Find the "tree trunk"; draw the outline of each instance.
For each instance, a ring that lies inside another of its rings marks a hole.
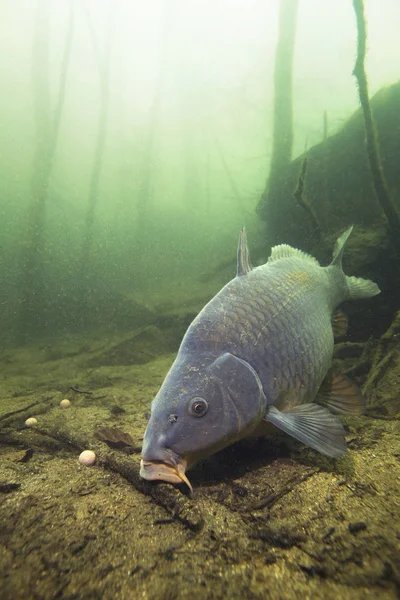
[[[52,119],[49,86],[49,0],[37,0],[36,8],[32,60],[32,75],[36,147],[34,155],[30,205],[28,211],[28,222],[27,243],[22,259],[21,307],[19,325],[19,341],[24,342],[34,333],[46,328],[46,280],[44,270],[46,207],[49,183],[56,149],[65,95],[66,84],[73,33],[73,6],[71,1],[68,27],[62,62],[59,89],[55,112]]]
[[[292,156],[293,135],[292,108],[293,103],[292,92],[292,82],[294,47],[298,7],[298,0],[281,0],[279,20],[279,32],[275,58],[274,87],[273,146],[268,180],[258,206],[258,211],[262,218],[268,220],[275,201],[285,184],[285,178]]]
[[[146,238],[153,201],[153,186],[157,128],[159,127],[162,102],[162,96],[165,82],[166,62],[168,58],[168,44],[169,40],[171,16],[167,2],[165,2],[161,28],[161,37],[158,51],[159,55],[158,67],[154,92],[153,99],[149,114],[149,125],[143,153],[142,171],[140,179],[140,186],[137,205],[138,209],[138,231],[140,237]]]
[[[367,35],[363,0],[353,0],[353,5],[356,17],[358,37],[357,42],[357,56],[353,72],[356,79],[361,107],[363,112],[366,136],[366,146],[375,194],[387,219],[393,247],[400,253],[400,214],[390,195],[382,167],[375,124],[370,104],[367,79],[364,65],[366,50],[366,43]]]
[[[82,282],[85,288],[91,283],[88,281],[90,257],[93,241],[93,232],[99,196],[99,186],[101,175],[106,138],[109,112],[110,62],[114,20],[114,6],[110,11],[106,43],[103,56],[102,57],[89,19],[89,25],[93,38],[93,43],[99,68],[100,102],[94,157],[90,182],[87,210],[86,212],[84,236],[81,259],[82,275]],[[90,19],[89,14],[86,15]]]
[[[165,85],[165,75],[168,58],[168,51],[170,27],[173,16],[173,11],[165,0],[160,35],[158,68],[155,83],[155,88],[152,103],[149,111],[148,126],[144,141],[144,146],[138,170],[138,185],[136,196],[137,217],[135,230],[136,236],[136,243],[134,269],[132,276],[137,284],[147,281],[146,264],[151,254],[153,232],[152,227],[152,220],[154,213],[154,191],[155,167],[157,160],[157,135],[160,124],[163,92]]]

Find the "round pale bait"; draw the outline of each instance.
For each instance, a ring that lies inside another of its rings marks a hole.
[[[96,459],[96,455],[93,451],[89,450],[84,450],[79,456],[79,463],[85,466],[91,466],[95,463]]]

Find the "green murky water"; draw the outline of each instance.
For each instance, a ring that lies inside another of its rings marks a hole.
[[[240,2],[140,2],[21,0],[1,3],[0,201],[0,597],[6,599],[167,599],[396,598],[400,588],[400,346],[398,214],[400,210],[399,146],[400,104],[398,23],[400,10],[397,0],[366,1],[368,94],[376,133],[378,170],[371,170],[371,141],[352,72],[357,51],[357,27],[353,3],[342,0],[334,3],[288,0]],[[343,306],[349,318],[349,333],[335,345],[334,367],[359,385],[368,401],[365,415],[343,418],[349,451],[339,460],[329,459],[277,431],[267,437],[239,442],[194,466],[189,475],[195,493],[166,483],[152,484],[139,477],[140,452],[151,402],[169,371],[187,327],[205,304],[235,275],[237,234],[245,223],[254,266],[265,263],[273,244],[287,243],[311,253],[328,265],[335,239],[352,222],[355,228],[346,248],[344,272],[375,280],[383,292],[376,298]],[[77,459],[84,449],[95,451],[96,463],[85,468]],[[62,399],[70,399],[69,408],[59,407]],[[279,42],[279,18],[285,41]]]

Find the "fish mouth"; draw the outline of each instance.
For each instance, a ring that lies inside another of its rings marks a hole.
[[[145,479],[151,481],[159,480],[177,484],[184,482],[188,487],[191,493],[193,493],[193,488],[185,473],[187,462],[185,459],[181,459],[180,462],[173,465],[162,461],[142,459],[140,465],[140,476]]]

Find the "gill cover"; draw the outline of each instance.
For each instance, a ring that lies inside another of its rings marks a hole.
[[[246,433],[254,428],[265,413],[266,401],[263,391],[261,382],[256,372],[248,362],[227,352],[215,360],[208,369],[218,383],[224,400],[222,404],[224,411],[224,433],[229,439],[228,443],[232,443],[236,437],[241,438]]]

